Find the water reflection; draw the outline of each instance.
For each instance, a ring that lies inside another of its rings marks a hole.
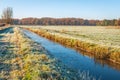
[[[39,36],[36,34],[26,30],[24,30],[24,33],[33,40],[41,44],[41,46],[43,46],[49,53],[50,54],[52,55],[59,60],[64,64],[70,68],[82,71],[89,71],[89,72],[91,75],[96,77],[97,78],[101,77],[101,80],[120,80],[120,65],[107,61],[97,59],[93,58],[94,56],[92,54],[84,52],[85,51],[76,50],[66,47],[65,47],[60,44],[56,43],[44,38]]]

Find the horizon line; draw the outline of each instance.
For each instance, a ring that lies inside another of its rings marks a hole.
[[[36,19],[48,18],[58,19],[69,18],[81,19],[86,20],[116,20],[120,19],[120,18],[106,19],[108,18],[100,19],[90,19],[78,17],[28,17],[16,18],[15,17],[12,19],[18,19],[31,18],[38,18]]]

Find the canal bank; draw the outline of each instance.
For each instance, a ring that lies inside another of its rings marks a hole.
[[[109,66],[104,64],[104,65],[99,64],[101,63],[96,63],[93,58],[88,57],[81,54],[72,49],[68,48],[65,47],[57,43],[55,43],[44,38],[39,36],[36,34],[27,30],[24,30],[24,34],[25,34],[33,40],[36,41],[36,42],[41,44],[48,52],[48,53],[52,55],[57,59],[70,68],[73,69],[80,71],[86,71],[87,73],[87,70],[90,74],[90,75],[94,76],[98,79],[99,78],[102,80],[119,80],[120,78],[119,76],[120,72],[120,71],[113,68]]]

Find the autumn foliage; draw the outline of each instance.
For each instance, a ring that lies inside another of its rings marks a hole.
[[[120,19],[106,20],[108,19],[100,20],[90,20],[79,18],[31,18],[33,17],[29,18],[17,19],[13,19],[13,24],[18,25],[80,25],[84,26],[82,25],[91,26],[120,26]],[[2,21],[3,20],[0,20],[0,24]]]

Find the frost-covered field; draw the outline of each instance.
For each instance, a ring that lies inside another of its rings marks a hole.
[[[66,80],[71,80],[71,78],[79,79],[84,80],[95,80],[95,78],[90,75],[89,72],[85,72],[79,71],[79,72],[72,70],[68,68],[63,64],[60,62],[55,58],[49,55],[48,54],[46,50],[38,43],[37,43],[32,40],[26,35],[24,34],[24,30],[20,28],[16,27],[8,27],[10,28],[5,28],[0,30],[0,80]]]
[[[90,42],[103,45],[109,46],[120,47],[120,29],[110,29],[105,27],[101,27],[97,26],[99,27],[84,26],[44,26],[39,28],[45,29],[53,33],[58,34],[59,32],[59,34],[71,37],[71,36],[78,39],[88,42]]]
[[[88,26],[82,26],[84,27],[80,26],[27,26],[25,27],[29,29],[27,30],[31,30],[31,31],[36,33],[43,37],[47,38],[54,41],[64,45],[67,46],[74,48],[78,49],[76,50],[81,50],[85,51],[89,53],[93,53],[93,55],[97,58],[105,59],[109,60],[113,62],[119,63],[120,61],[120,56],[119,58],[120,54],[120,29],[111,28],[107,27],[103,27],[95,26],[96,27]]]

